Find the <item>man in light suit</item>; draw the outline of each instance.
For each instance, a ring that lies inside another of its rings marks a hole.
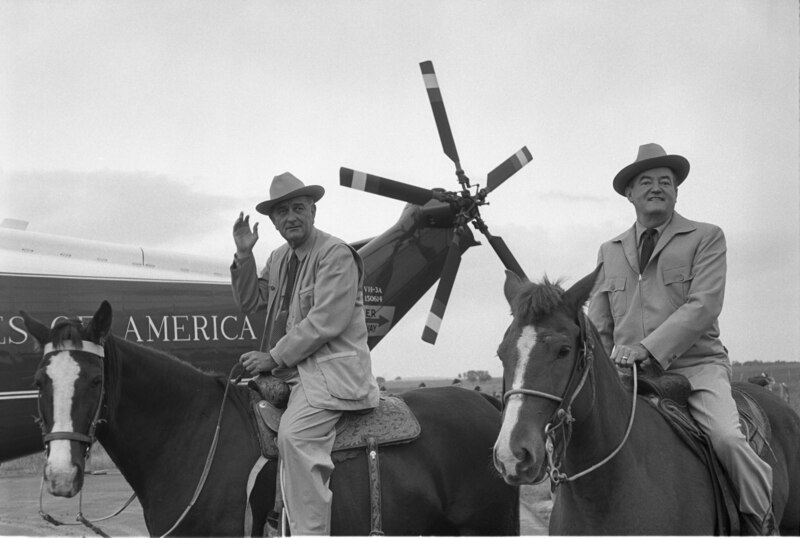
[[[726,243],[722,230],[715,225],[688,220],[674,211],[678,187],[688,176],[689,162],[681,155],[669,155],[657,144],[640,145],[636,161],[622,169],[613,180],[614,191],[628,199],[635,209],[636,221],[630,229],[602,245],[597,258],[602,267],[587,314],[599,331],[604,347],[618,366],[631,367],[634,363],[649,361],[656,367],[686,376],[692,387],[689,403],[691,413],[709,437],[718,456],[738,490],[741,512],[745,514],[745,526],[753,534],[771,534],[774,530],[772,507],[772,470],[751,448],[740,430],[738,413],[730,390],[731,366],[726,350],[719,337],[718,317],[722,308],[726,275]]]
[[[267,326],[262,349],[244,353],[239,360],[251,374],[270,373],[287,382],[290,388],[289,400],[278,430],[278,445],[282,461],[282,488],[292,535],[330,534],[331,505],[332,497],[328,484],[334,466],[330,456],[335,438],[335,425],[343,411],[369,409],[378,405],[379,390],[372,373],[363,301],[363,264],[359,255],[346,243],[314,227],[316,203],[324,194],[322,186],[307,186],[289,172],[274,177],[270,189],[270,199],[257,205],[258,212],[268,215],[286,243],[272,252],[263,271],[258,275],[252,249],[258,238],[258,223],[250,229],[249,218],[241,214],[234,224],[233,235],[237,250],[231,270],[234,299],[244,312],[267,309]]]

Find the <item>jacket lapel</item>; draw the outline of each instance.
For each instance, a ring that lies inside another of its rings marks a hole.
[[[651,257],[654,258],[676,235],[690,232],[696,229],[695,225],[693,223],[676,212],[674,212],[672,219],[669,224],[664,230],[663,234],[659,238]]]
[[[613,239],[611,241],[621,243],[625,256],[629,264],[633,271],[638,272],[638,249],[636,237],[635,225],[629,229]]]

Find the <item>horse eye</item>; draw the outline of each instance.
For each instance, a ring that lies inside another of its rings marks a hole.
[[[558,358],[563,358],[567,356],[571,351],[571,346],[563,346],[559,349],[558,354],[557,353]]]

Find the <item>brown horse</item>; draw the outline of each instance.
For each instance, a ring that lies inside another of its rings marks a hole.
[[[83,483],[84,454],[96,436],[140,499],[148,532],[154,535],[167,534],[197,536],[243,535],[245,529],[246,489],[249,474],[260,453],[249,406],[248,389],[219,376],[205,373],[167,354],[110,335],[111,306],[105,301],[90,322],[64,321],[50,329],[24,313],[26,328],[44,346],[44,356],[36,374],[47,460],[43,475],[51,493],[69,498],[79,492]],[[381,448],[379,456],[383,533],[397,535],[452,534],[506,535],[518,533],[517,489],[505,483],[491,465],[491,448],[501,426],[501,412],[479,393],[451,387],[410,391],[401,396],[416,415],[423,432],[416,441]],[[337,464],[330,483],[333,493],[332,534],[365,535],[371,531],[369,478],[365,451]],[[253,493],[253,533],[260,536],[268,509],[274,505],[275,461],[266,465]],[[218,424],[220,433],[213,460],[206,459]],[[196,489],[208,461],[206,486]]]
[[[593,272],[566,291],[547,281],[535,285],[508,272],[504,292],[515,316],[497,351],[504,367],[504,381],[507,387],[504,421],[494,451],[495,465],[509,484],[533,483],[549,477],[559,485],[550,521],[550,534],[706,534],[716,533],[711,475],[702,462],[676,434],[664,418],[640,397],[635,399],[620,380],[617,369],[605,352],[596,331],[583,313],[598,271]],[[770,465],[773,469],[775,515],[782,534],[800,532],[800,417],[775,395],[745,383],[741,387],[756,399],[768,415],[772,428]]]

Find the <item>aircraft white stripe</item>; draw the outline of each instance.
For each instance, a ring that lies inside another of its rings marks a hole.
[[[526,165],[529,161],[524,151],[520,150],[515,154],[522,166]]]
[[[16,273],[0,272],[0,277],[48,278],[76,280],[120,281],[127,282],[164,283],[177,284],[210,284],[230,286],[230,279],[213,281],[203,280],[185,280],[156,279],[136,278],[112,277],[85,275],[42,274],[24,273]]]
[[[495,446],[496,457],[504,466],[507,472],[512,473],[517,461],[510,448],[512,432],[519,421],[523,400],[523,394],[513,394],[508,399],[506,403],[503,422]],[[537,335],[534,327],[530,325],[524,328],[517,342],[517,360],[511,389],[518,389],[522,388],[525,373],[527,369],[531,351],[536,343]]]
[[[352,183],[351,187],[359,190],[366,191],[367,174],[363,172],[353,170]]]
[[[30,390],[28,391],[16,391],[0,392],[0,400],[32,399],[36,398],[39,392],[34,390]]]
[[[57,432],[61,431],[72,432],[74,428],[71,417],[75,386],[80,370],[80,368],[69,352],[63,351],[51,357],[50,362],[45,370],[52,381],[53,395],[53,424],[52,431]],[[48,466],[51,473],[70,473],[72,469],[70,444],[70,440],[52,440],[50,444],[50,450],[48,460]]]

